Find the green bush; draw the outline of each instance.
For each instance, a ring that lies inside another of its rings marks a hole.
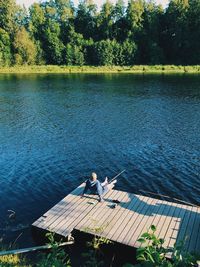
[[[35,63],[37,50],[36,46],[29,36],[29,34],[24,27],[23,28],[17,31],[14,38],[14,42],[13,44],[15,52],[15,64],[18,65],[26,64],[30,65]]]
[[[76,65],[80,66],[84,65],[85,61],[84,56],[83,50],[82,52],[82,47],[80,46],[69,44],[67,44],[66,49],[66,58],[65,63],[70,66],[72,65]]]
[[[139,264],[135,265],[135,267],[186,267],[197,266],[197,258],[184,250],[184,243],[179,244],[175,245],[173,249],[165,248],[163,247],[164,241],[164,239],[160,238],[159,238],[155,235],[156,229],[157,228],[153,225],[152,224],[149,231],[142,234],[138,241],[141,245],[137,250],[137,260]],[[172,255],[171,261],[165,256],[169,253]],[[129,267],[134,266],[129,264],[128,264],[123,266],[124,267]]]
[[[50,251],[46,256],[45,253],[36,265],[36,267],[71,267],[70,261],[68,257],[68,256],[63,249],[59,248],[60,242],[56,242],[54,236],[55,235],[51,233],[47,233],[46,235],[49,241],[49,245],[52,247]]]
[[[112,41],[108,39],[107,40],[103,40],[95,43],[94,48],[96,56],[96,63],[97,65],[106,66],[114,65],[114,59],[113,50],[114,46]]]

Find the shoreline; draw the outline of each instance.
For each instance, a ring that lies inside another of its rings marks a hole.
[[[148,74],[189,74],[187,73],[196,74],[200,74],[200,65],[189,66],[175,65],[145,65],[123,66],[74,66],[42,65],[36,65],[28,66],[23,66],[0,67],[0,74],[37,74],[60,73],[64,74],[75,73],[95,73],[93,74],[99,73],[103,74],[104,73],[119,73]]]

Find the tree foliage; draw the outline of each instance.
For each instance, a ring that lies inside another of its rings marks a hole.
[[[18,9],[15,0],[0,0],[0,27],[6,31],[10,33],[13,33],[15,30],[15,20]]]
[[[33,41],[31,40],[29,35],[25,28],[23,27],[17,31],[14,38],[14,42],[13,44],[15,52],[14,57],[15,55],[15,64],[20,65],[24,64],[28,64],[30,65],[35,63],[36,55],[36,47]]]
[[[160,5],[156,5],[153,0],[129,0],[126,6],[123,0],[117,0],[115,4],[108,0],[105,1],[100,10],[98,10],[94,0],[81,0],[77,8],[75,8],[71,0],[48,0],[32,4],[28,10],[17,5],[15,0],[0,0],[0,65],[23,64],[50,64],[85,65],[122,65],[145,64],[200,64],[200,0],[170,0],[168,7],[164,10]]]
[[[4,30],[1,27],[0,29],[0,66],[5,66],[10,65],[11,61],[11,46],[10,37],[8,33]]]

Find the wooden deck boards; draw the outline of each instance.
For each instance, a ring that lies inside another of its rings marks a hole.
[[[83,183],[37,220],[33,224],[34,227],[48,231],[54,232],[62,236],[67,237],[73,230],[77,230],[104,237],[119,243],[137,248],[141,245],[137,240],[141,235],[149,229],[152,224],[157,228],[156,234],[161,238],[165,239],[164,247],[173,247],[175,243],[186,239],[185,244],[187,251],[192,252],[200,252],[200,208],[191,206],[184,205],[140,195],[133,194],[116,190],[109,191],[104,197],[105,202],[99,203],[97,196],[91,195],[81,198],[80,194],[83,191],[84,183]],[[113,208],[113,200],[120,200],[120,204]]]

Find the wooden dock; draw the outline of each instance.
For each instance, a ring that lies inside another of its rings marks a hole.
[[[53,232],[61,236],[66,237],[70,236],[73,230],[77,230],[104,237],[116,242],[136,248],[140,246],[137,240],[142,234],[148,230],[151,225],[156,225],[156,235],[165,240],[164,247],[169,248],[173,247],[175,243],[185,240],[185,249],[189,252],[200,252],[200,208],[193,206],[189,206],[170,202],[149,197],[116,190],[109,191],[104,198],[105,201],[101,203],[98,202],[98,197],[94,195],[86,195],[86,197],[81,198],[80,194],[82,193],[84,184],[82,184],[63,199],[32,224],[33,227]],[[121,202],[114,208],[113,204],[113,200],[117,200]]]

